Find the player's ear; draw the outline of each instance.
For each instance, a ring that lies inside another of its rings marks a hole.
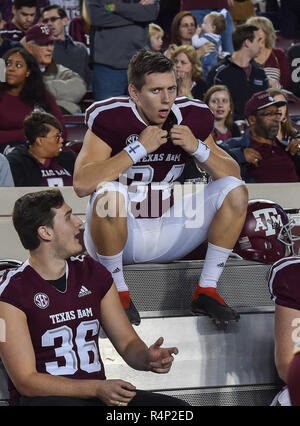
[[[44,241],[51,241],[52,237],[52,232],[50,227],[43,225],[39,227],[37,231],[39,237]]]
[[[132,100],[136,103],[137,103],[139,98],[138,95],[138,91],[136,87],[132,84],[129,84],[128,89],[129,94]]]

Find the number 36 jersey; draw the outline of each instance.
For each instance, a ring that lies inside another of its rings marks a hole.
[[[76,379],[105,379],[105,373],[98,347],[98,338],[100,327],[100,302],[112,285],[112,276],[103,266],[89,257],[80,256],[72,257],[66,261],[66,290],[62,292],[41,277],[30,265],[28,260],[17,269],[7,271],[0,281],[0,300],[16,307],[25,313],[36,358],[36,367],[38,372],[64,376]],[[17,392],[10,381],[10,393],[12,402],[18,398]]]

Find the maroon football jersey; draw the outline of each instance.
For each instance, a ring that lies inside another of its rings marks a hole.
[[[288,369],[287,384],[290,397],[292,407],[293,406],[300,406],[300,352],[297,352],[293,357]]]
[[[159,196],[155,196],[154,191],[159,190],[151,183],[164,183],[168,185],[178,180],[190,155],[179,146],[174,145],[169,137],[167,143],[160,146],[155,152],[148,154],[138,162],[125,171],[119,179],[122,184],[142,183],[151,187],[147,195],[147,210],[137,206],[137,212],[145,211],[147,217],[157,217],[170,207],[169,198],[171,194],[167,195],[167,190],[159,191]],[[147,126],[139,114],[134,102],[129,97],[119,97],[97,102],[86,110],[86,124],[91,131],[109,145],[112,149],[111,156],[115,155],[128,145],[136,141],[141,133]],[[214,122],[213,114],[205,103],[185,97],[181,97],[175,100],[170,113],[162,128],[169,131],[174,124],[188,126],[196,138],[205,141],[212,131]],[[154,199],[159,207],[154,206]],[[145,217],[142,215],[134,215],[138,217]]]
[[[89,257],[79,256],[68,259],[66,265],[66,289],[63,293],[43,279],[30,265],[28,260],[18,269],[9,271],[2,278],[0,282],[0,301],[6,302],[15,306],[26,314],[27,320],[36,358],[36,367],[38,372],[78,379],[94,379],[101,380],[105,379],[105,373],[98,346],[98,338],[101,320],[100,311],[100,302],[110,288],[113,282],[111,274],[100,264]],[[15,401],[19,396],[11,381],[9,386],[11,401]]]
[[[73,186],[73,177],[64,167],[60,165],[56,157],[52,157],[54,158],[49,159],[48,158],[44,164],[38,162],[40,169],[42,178],[40,186],[58,187],[63,186]]]
[[[9,39],[15,41],[19,41],[25,36],[25,32],[16,27],[16,26],[11,20],[4,25],[3,30],[0,31],[1,35],[1,37]]]
[[[273,264],[270,270],[268,280],[270,293],[276,304],[295,309],[300,311],[300,288],[299,284],[300,270],[300,257],[288,257],[280,260]]]

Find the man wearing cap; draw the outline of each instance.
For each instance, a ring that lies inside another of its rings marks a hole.
[[[44,77],[44,81],[48,89],[55,98],[57,103],[64,114],[74,114],[81,113],[81,108],[79,104],[86,92],[87,88],[85,81],[75,72],[67,68],[60,64],[56,64],[53,59],[54,43],[55,38],[51,33],[50,29],[45,24],[36,24],[29,29],[26,33],[25,42],[26,49],[36,58]]]
[[[42,10],[42,22],[49,27],[52,34],[55,38],[54,45],[54,59],[57,64],[61,64],[70,69],[76,72],[84,79],[88,86],[90,86],[91,76],[91,71],[89,67],[89,55],[87,47],[83,43],[73,40],[66,30],[68,23],[68,17],[67,12],[64,8],[59,6],[56,4],[47,6]]]
[[[241,173],[244,180],[249,183],[260,182],[268,183],[279,182],[292,182],[299,181],[295,166],[291,156],[300,151],[300,144],[295,140],[291,141],[287,147],[281,144],[277,136],[280,124],[281,112],[277,109],[287,103],[284,101],[275,101],[268,91],[261,91],[252,96],[246,105],[244,114],[248,121],[249,127],[241,137],[233,138],[226,140],[220,146],[233,156],[239,163],[241,167]]]

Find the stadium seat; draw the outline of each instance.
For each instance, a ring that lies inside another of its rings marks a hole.
[[[85,134],[87,130],[87,127],[84,121],[84,114],[79,114],[77,115],[64,115],[65,124],[67,131],[67,135],[65,143],[65,148],[71,148],[77,155],[80,150]]]

